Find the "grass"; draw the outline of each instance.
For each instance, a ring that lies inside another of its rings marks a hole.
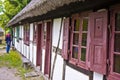
[[[22,67],[22,62],[21,57],[20,53],[19,55],[17,51],[10,51],[10,53],[9,54],[5,54],[1,56],[0,57],[0,67],[8,66],[6,67],[10,68],[14,68],[18,70],[16,71],[18,71],[16,75],[20,75],[23,79],[24,80],[25,80],[24,74],[31,71],[31,69],[27,69],[27,70]]]

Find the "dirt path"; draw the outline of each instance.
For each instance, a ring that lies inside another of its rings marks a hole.
[[[7,67],[4,67],[0,68],[0,80],[22,80],[17,74],[16,72],[18,72],[14,69],[8,69]]]
[[[19,77],[21,76],[18,76],[16,72],[18,71],[15,69],[10,69],[6,66],[7,67],[0,67],[0,80],[23,80]],[[7,50],[0,48],[0,56],[6,53],[6,51]]]
[[[7,66],[5,67],[0,67],[0,80],[22,80],[22,78],[18,75],[16,74],[18,74],[16,69],[11,68],[10,70]],[[27,78],[24,80],[45,80],[40,78],[42,77],[39,76],[35,77]],[[0,48],[0,56],[6,54],[7,54],[5,49]]]

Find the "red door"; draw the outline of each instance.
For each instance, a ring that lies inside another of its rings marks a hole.
[[[91,70],[102,74],[106,74],[106,60],[107,56],[106,58],[107,54],[107,11],[102,11],[104,12],[95,12],[90,14],[89,27],[90,25],[90,61],[91,63],[90,68]]]
[[[37,40],[37,59],[36,64],[37,66],[41,66],[42,64],[42,49],[41,44],[42,40],[41,36],[42,38],[42,24],[38,24],[37,29],[37,37],[36,42]]]
[[[51,64],[51,57],[52,43],[52,23],[51,22],[47,22],[46,31],[46,42],[45,55],[45,65],[44,74],[46,74],[50,76],[50,72],[51,66],[50,68]]]

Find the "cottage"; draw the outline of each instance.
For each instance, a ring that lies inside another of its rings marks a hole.
[[[14,36],[13,38],[13,42],[17,50],[32,62],[35,66],[39,68],[42,73],[50,79],[55,80],[120,80],[120,61],[119,63],[120,57],[120,1],[114,0],[32,0],[28,5],[9,22],[7,26],[8,26],[12,27]]]

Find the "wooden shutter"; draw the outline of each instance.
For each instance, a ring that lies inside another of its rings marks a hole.
[[[68,46],[69,34],[69,18],[67,18],[65,19],[64,20],[63,33],[63,39],[62,52],[62,56],[66,61],[68,58]]]
[[[47,22],[47,27],[46,38],[46,42],[45,55],[45,63],[44,74],[48,74],[50,76],[51,62],[51,56],[52,42],[52,22]]]
[[[41,43],[42,45],[41,41],[42,43],[42,28],[43,28],[42,24],[43,23],[37,25],[37,32],[36,36],[37,40],[37,54],[36,65],[38,66],[42,66],[42,48]]]
[[[104,11],[100,12],[96,12],[92,13],[89,15],[90,19],[89,18],[90,33],[90,64],[91,62],[90,68],[91,70],[102,74],[106,74],[106,65],[107,47],[106,43],[107,45],[107,11]]]

